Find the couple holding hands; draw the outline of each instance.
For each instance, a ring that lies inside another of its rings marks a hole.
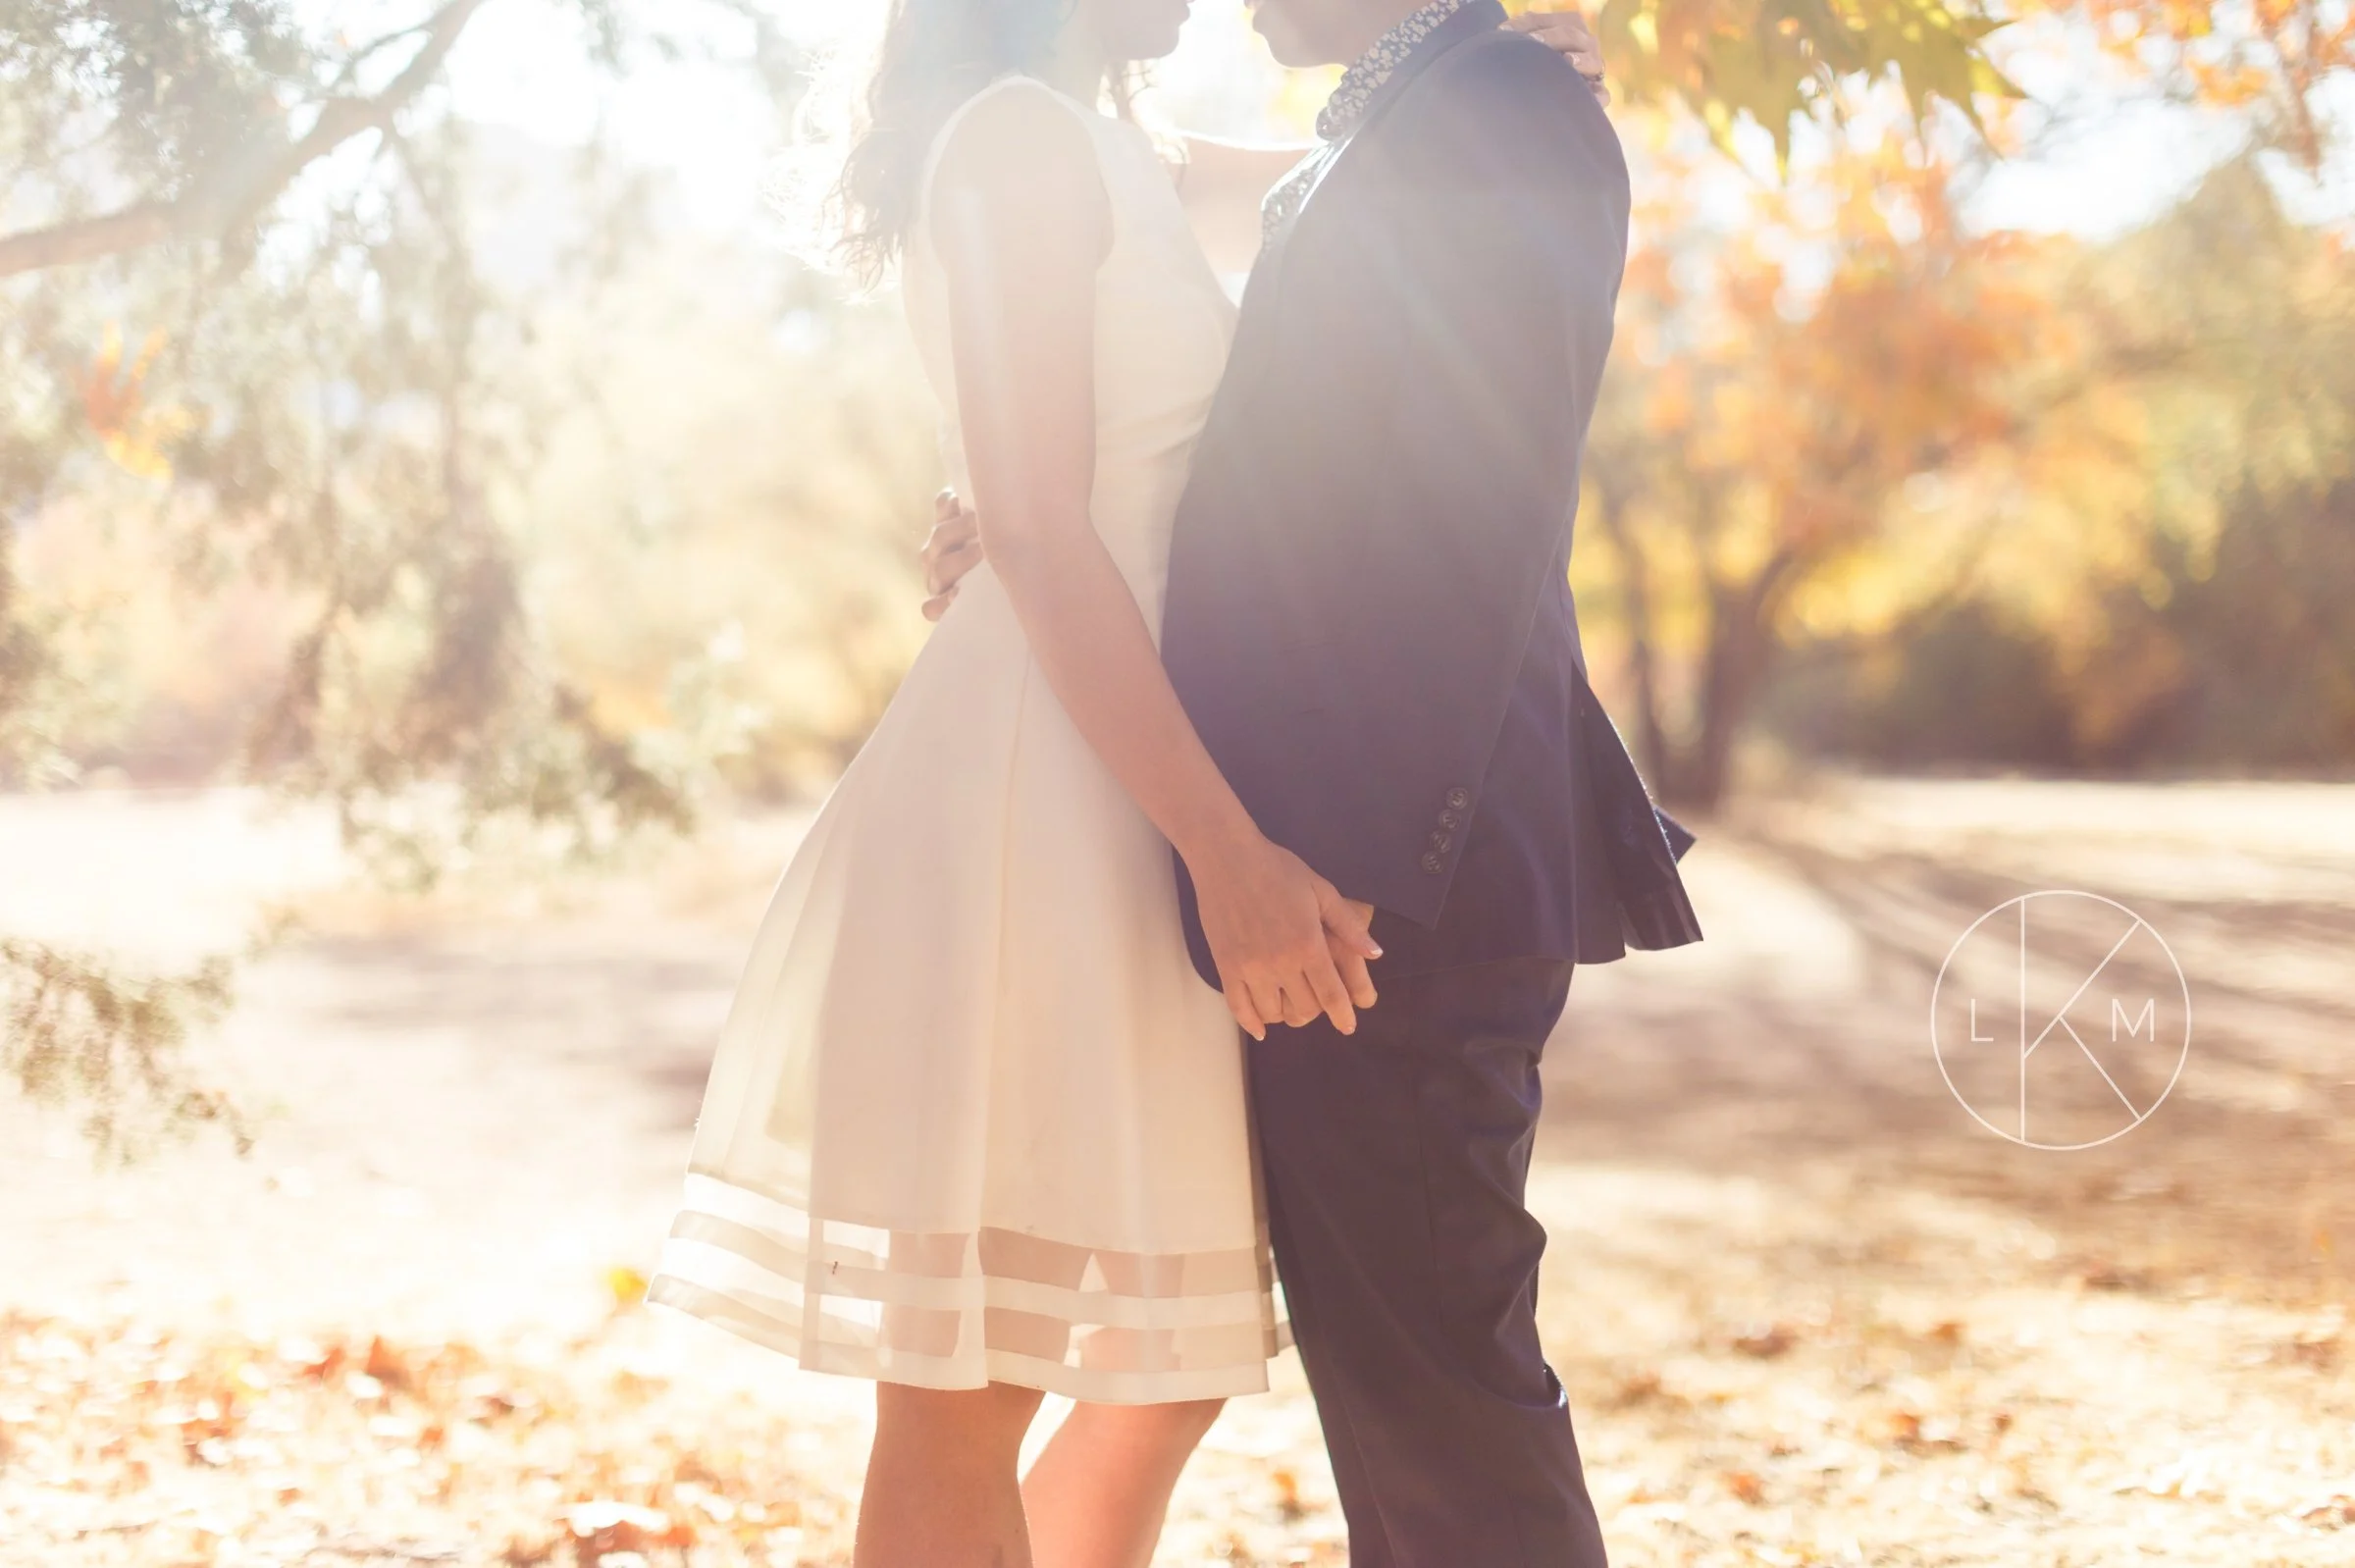
[[[1508,19],[1494,0],[1257,0],[1254,24],[1285,65],[1347,64],[1310,150],[1156,139],[1126,115],[1128,68],[1174,49],[1188,0],[896,0],[840,187],[844,253],[871,274],[896,264],[923,366],[941,399],[954,508],[930,549],[937,628],[776,886],[715,1055],[679,1213],[648,1295],[823,1370],[875,1380],[878,1419],[858,1533],[859,1568],[1145,1568],[1179,1470],[1227,1397],[1265,1389],[1269,1358],[1296,1339],[1328,1441],[1357,1568],[1601,1568],[1605,1557],[1562,1392],[1539,1345],[1534,1307],[1544,1231],[1523,1205],[1544,1049],[1577,966],[1700,939],[1675,864],[1690,839],[1656,811],[1588,685],[1567,573],[1584,438],[1612,334],[1630,197],[1590,34],[1571,15]],[[1078,1402],[1024,1477],[1016,1458],[1044,1392]],[[1219,249],[1257,254],[1238,311],[1213,270]]]

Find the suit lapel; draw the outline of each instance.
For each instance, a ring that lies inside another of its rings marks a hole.
[[[1440,25],[1413,50],[1370,99],[1356,129],[1347,137],[1323,149],[1311,183],[1296,212],[1267,242],[1247,282],[1227,379],[1238,396],[1248,392],[1273,362],[1276,351],[1274,320],[1282,305],[1285,262],[1294,235],[1315,205],[1315,199],[1353,147],[1374,131],[1415,78],[1446,52],[1473,37],[1501,26],[1506,16],[1498,0],[1473,0]]]

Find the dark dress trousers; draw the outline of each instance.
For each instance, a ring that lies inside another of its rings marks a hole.
[[[1350,138],[1320,153],[1307,198],[1270,240],[1248,286],[1230,368],[1205,429],[1174,529],[1162,649],[1173,682],[1211,752],[1263,830],[1378,914],[1380,1000],[1346,1040],[1322,1021],[1248,1044],[1251,1091],[1275,1253],[1334,1467],[1356,1568],[1602,1568],[1605,1558],[1560,1385],[1539,1346],[1534,1307],[1544,1233],[1523,1203],[1544,1046],[1563,1007],[1574,965],[1700,938],[1675,863],[1689,838],[1658,814],[1587,683],[1567,573],[1583,442],[1610,340],[1627,235],[1628,176],[1613,130],[1582,78],[1542,44],[1504,30],[1495,0],[1474,0],[1420,43],[1374,98]],[[1180,865],[1189,945],[1206,980],[1217,976]]]
[[[1301,1029],[1278,1027],[1247,1049],[1269,1228],[1290,1322],[1317,1405],[1348,1529],[1351,1568],[1607,1568],[1564,1393],[1540,1345],[1535,1311],[1545,1230],[1525,1206],[1544,1043],[1564,1004],[1574,966],[1542,957],[1439,969],[1383,982],[1381,1000],[1345,1038],[1322,1019]]]

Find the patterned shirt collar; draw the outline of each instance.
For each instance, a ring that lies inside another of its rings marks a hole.
[[[1328,142],[1344,138],[1356,130],[1375,95],[1422,41],[1472,0],[1433,0],[1389,30],[1347,70],[1317,121],[1317,133]]]

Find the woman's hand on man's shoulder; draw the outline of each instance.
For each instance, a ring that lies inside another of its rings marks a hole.
[[[1557,11],[1531,11],[1509,19],[1506,26],[1539,39],[1559,54],[1584,76],[1599,103],[1607,106],[1611,96],[1604,79],[1603,61],[1599,44],[1582,13],[1574,10]]]

